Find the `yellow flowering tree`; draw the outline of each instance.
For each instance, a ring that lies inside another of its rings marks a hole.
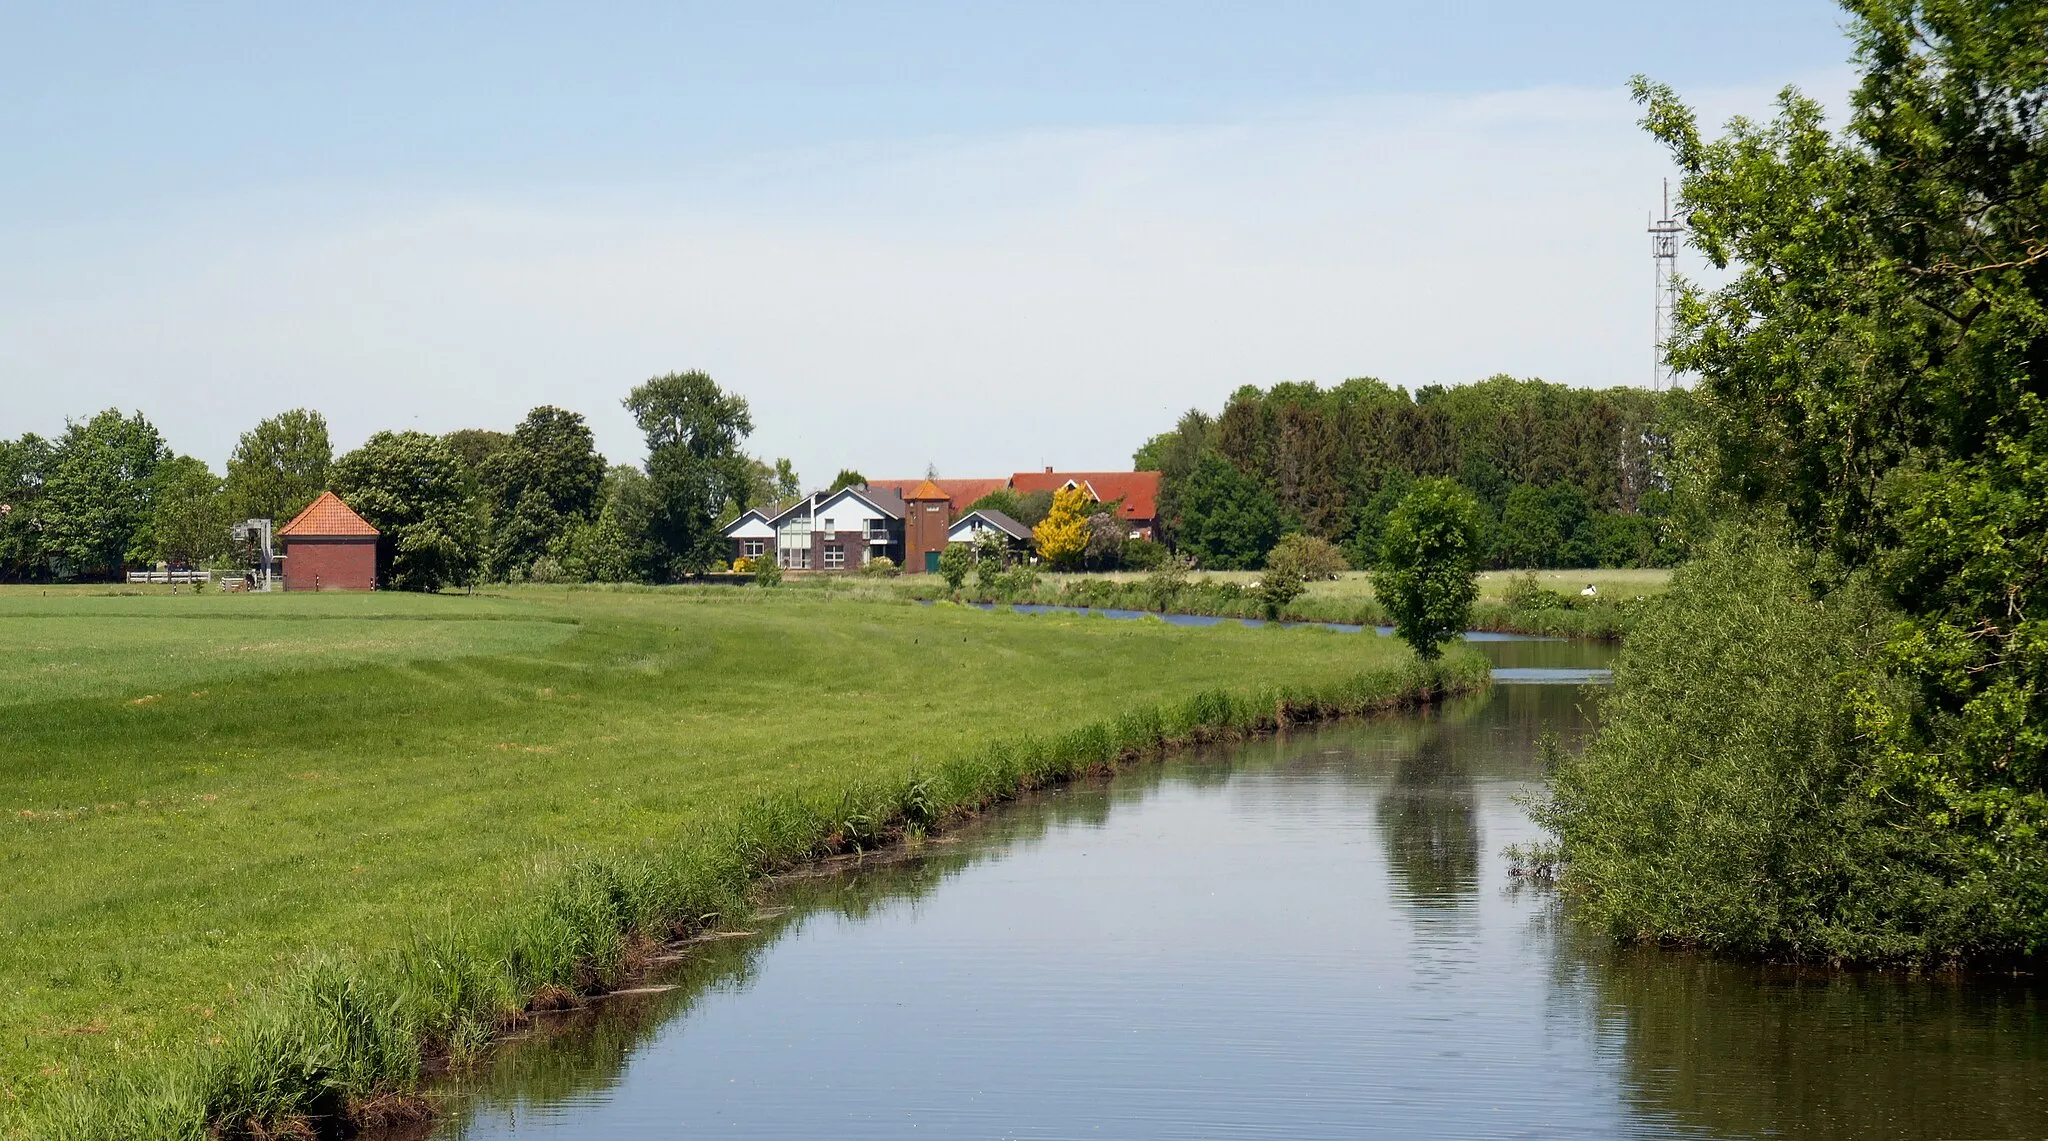
[[[1040,557],[1058,567],[1068,567],[1078,563],[1087,546],[1090,532],[1088,514],[1095,500],[1084,488],[1075,486],[1056,491],[1049,514],[1032,530]]]

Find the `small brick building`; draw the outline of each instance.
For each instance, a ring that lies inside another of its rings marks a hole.
[[[376,590],[380,533],[331,491],[325,492],[276,533],[283,544],[284,584],[286,591],[336,590]]]

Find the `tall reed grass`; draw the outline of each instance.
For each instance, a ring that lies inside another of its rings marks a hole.
[[[600,856],[567,853],[536,873],[535,888],[514,908],[454,919],[382,954],[313,954],[274,982],[211,1039],[186,1052],[137,1059],[113,1083],[69,1089],[46,1104],[34,1119],[9,1123],[29,1135],[80,1141],[195,1141],[218,1136],[332,1136],[423,1110],[416,1092],[437,1068],[477,1061],[494,1039],[546,1008],[568,1005],[619,986],[664,942],[740,921],[751,912],[750,891],[762,878],[810,859],[887,844],[912,830],[930,831],[1030,789],[1071,780],[1200,741],[1261,733],[1300,723],[1387,711],[1486,686],[1489,667],[1478,654],[1464,651],[1432,665],[1414,662],[1372,670],[1324,687],[1205,690],[1181,701],[1145,706],[1062,733],[991,741],[977,750],[899,781],[823,784],[800,793],[769,797],[650,851]]]

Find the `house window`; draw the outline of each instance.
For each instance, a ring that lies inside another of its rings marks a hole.
[[[823,569],[843,569],[845,562],[845,554],[843,546],[838,544],[826,544],[823,549]]]
[[[828,533],[832,533],[836,531],[833,519],[828,517],[823,520],[821,529]]]
[[[742,541],[742,556],[750,559],[759,557],[765,552],[765,541],[760,539],[747,539]]]
[[[781,552],[780,565],[786,569],[810,569],[810,548],[784,548]]]

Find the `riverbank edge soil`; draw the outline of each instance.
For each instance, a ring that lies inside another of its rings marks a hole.
[[[712,930],[745,914],[755,884],[806,861],[894,842],[913,832],[929,832],[1013,796],[1212,740],[1278,731],[1291,724],[1373,715],[1426,704],[1489,684],[1488,663],[1467,651],[1430,666],[1415,662],[1366,671],[1329,685],[1200,691],[1182,700],[1142,706],[1064,733],[999,741],[895,783],[855,787],[830,803],[796,792],[773,797],[654,854],[583,858],[544,882],[521,906],[427,935],[385,954],[319,956],[291,970],[201,1050],[140,1064],[99,1087],[67,1090],[49,1104],[45,1120],[27,1123],[29,1135],[68,1138],[336,1137],[417,1117],[429,1109],[416,1093],[421,1079],[440,1067],[472,1063],[498,1038],[541,1010],[570,1005],[621,986],[661,944]]]

